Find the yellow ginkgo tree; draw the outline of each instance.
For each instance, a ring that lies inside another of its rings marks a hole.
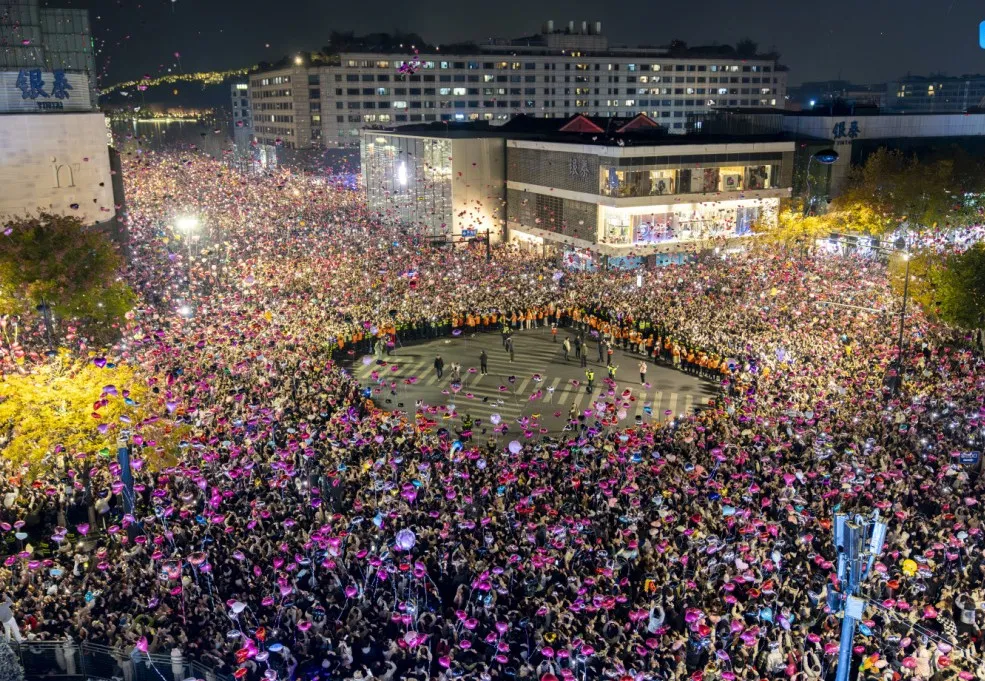
[[[122,430],[147,439],[167,437],[172,425],[164,420],[157,420],[152,412],[157,402],[137,368],[128,364],[117,364],[100,357],[84,359],[75,358],[63,350],[59,355],[27,372],[0,376],[0,456],[18,466],[25,465],[30,476],[51,469],[58,458],[65,457],[73,467],[80,461],[114,456]]]

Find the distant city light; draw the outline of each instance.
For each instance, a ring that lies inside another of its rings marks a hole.
[[[815,106],[816,100],[812,99],[809,103],[810,106],[813,107]]]

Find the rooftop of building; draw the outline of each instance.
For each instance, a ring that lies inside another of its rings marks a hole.
[[[828,104],[818,105],[811,109],[795,110],[764,108],[716,108],[713,113],[726,115],[730,114],[763,116],[770,115],[776,115],[794,117],[830,117],[835,116],[874,117],[952,116],[957,115],[985,115],[985,111],[974,109],[966,111],[900,111],[882,108],[872,105],[852,105],[844,101],[832,107]]]
[[[590,40],[605,37],[599,33],[570,32],[566,29],[554,30],[548,33],[545,28],[541,33],[514,39],[493,39],[480,43],[470,41],[438,45],[429,43],[416,33],[373,33],[357,37],[353,32],[332,31],[328,44],[317,51],[282,57],[279,61],[261,64],[257,71],[277,70],[292,66],[299,55],[306,65],[338,65],[342,54],[373,54],[402,55],[410,59],[417,55],[480,56],[564,56],[576,48],[562,49],[550,45],[549,37],[560,36]],[[750,41],[741,41],[735,45],[688,46],[684,41],[674,40],[666,46],[641,45],[637,46],[606,45],[605,49],[578,48],[577,55],[587,58],[629,58],[652,59],[660,58],[705,60],[718,59],[737,61],[778,61],[780,55],[774,51],[761,52],[756,44]],[[784,71],[788,68],[776,62],[776,71]]]
[[[578,114],[565,119],[551,118],[539,118],[523,115],[516,116],[503,125],[490,125],[487,121],[465,122],[441,122],[405,125],[397,127],[368,129],[369,132],[390,133],[412,136],[450,138],[454,139],[491,137],[521,140],[604,146],[667,146],[697,144],[747,144],[792,141],[792,137],[786,134],[739,135],[689,134],[668,134],[665,128],[643,114],[628,118],[595,117]]]
[[[921,75],[908,74],[892,81],[890,83],[900,83],[904,84],[914,82],[918,83],[957,82],[961,82],[973,80],[985,80],[985,75],[981,74],[966,74],[954,76],[949,76],[942,74],[933,74],[925,76]]]

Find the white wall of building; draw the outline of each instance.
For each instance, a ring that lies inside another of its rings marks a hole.
[[[421,54],[416,56],[380,53],[342,53],[337,64],[296,65],[250,76],[250,89],[257,136],[297,146],[353,146],[358,144],[360,128],[440,121],[486,121],[499,125],[517,114],[563,118],[579,112],[602,116],[630,116],[644,112],[673,133],[685,133],[686,115],[728,106],[771,108],[782,107],[786,93],[787,73],[769,59],[678,58],[625,52],[587,56],[572,54]],[[401,72],[401,65],[410,61],[413,74]],[[273,80],[290,77],[290,85]]]
[[[872,139],[928,137],[985,136],[985,114],[906,114],[902,115],[857,116],[817,116],[793,115],[782,118],[784,131],[803,136],[810,136],[834,140],[839,139]],[[854,122],[857,134],[852,133]],[[845,127],[843,135],[841,124]]]
[[[505,149],[504,140],[500,138],[478,138],[474,139],[456,139],[452,141],[452,190],[454,233],[457,237],[465,230],[475,230],[478,237],[489,229],[491,242],[496,243],[501,240],[504,232],[505,206]]]
[[[45,212],[80,217],[87,225],[104,222],[115,216],[115,210],[107,145],[107,131],[104,114],[100,113],[49,114],[0,115],[0,221]]]

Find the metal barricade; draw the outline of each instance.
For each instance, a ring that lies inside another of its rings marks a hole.
[[[205,681],[235,681],[231,675],[217,672],[211,667],[201,662],[184,658],[174,659],[168,654],[142,654],[131,658],[125,651],[90,643],[77,643],[67,640],[50,641],[26,641],[10,644],[24,669],[26,681],[142,681],[183,681],[190,679]]]

